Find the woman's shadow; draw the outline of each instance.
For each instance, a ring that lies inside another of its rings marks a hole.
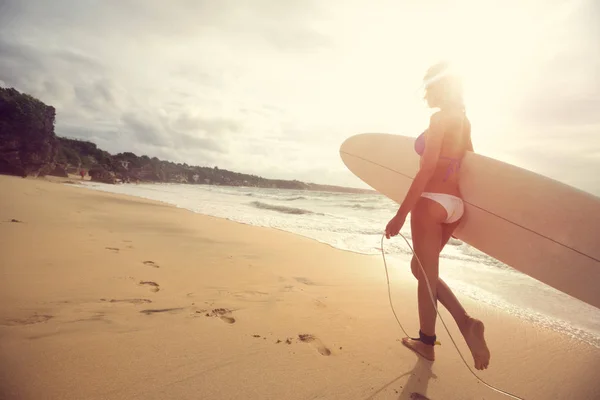
[[[373,399],[379,394],[402,378],[408,375],[409,377],[401,392],[398,392],[398,400],[430,400],[426,395],[429,381],[431,378],[436,379],[437,377],[432,371],[432,362],[426,360],[421,357],[417,356],[417,361],[412,370],[402,374],[386,384],[369,396],[366,400]]]

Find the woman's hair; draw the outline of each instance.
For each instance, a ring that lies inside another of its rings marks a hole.
[[[436,107],[457,106],[464,109],[463,88],[461,78],[452,70],[450,62],[439,62],[428,69],[424,77],[424,86],[426,93],[426,97],[432,100],[432,106]]]

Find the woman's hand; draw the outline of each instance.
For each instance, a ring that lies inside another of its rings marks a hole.
[[[403,215],[397,214],[390,220],[386,227],[385,234],[386,232],[386,238],[389,239],[394,236],[398,235],[405,222],[406,217],[401,216]]]

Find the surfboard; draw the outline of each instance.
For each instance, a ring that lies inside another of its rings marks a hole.
[[[465,205],[465,213],[460,224],[456,230],[454,236],[507,265],[571,296],[600,309],[600,198],[586,192],[528,170],[472,152],[467,152],[460,167],[459,186]],[[349,137],[340,146],[340,156],[349,170],[374,189],[400,204],[403,200],[419,168],[419,157],[414,150],[414,137],[382,133],[364,133]]]

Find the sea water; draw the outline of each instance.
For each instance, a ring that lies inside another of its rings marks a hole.
[[[124,194],[165,202],[191,211],[251,225],[274,228],[305,236],[343,250],[364,254],[380,255],[381,237],[387,223],[397,210],[397,204],[386,197],[376,193],[352,194],[347,193],[201,185],[167,184],[135,184],[110,185],[86,182],[85,186],[91,189]],[[571,297],[517,271],[456,239],[451,239],[441,253],[440,276],[457,292],[530,321],[571,336],[600,348],[600,310]],[[405,265],[409,269],[410,250],[402,238],[384,241],[385,252],[396,261],[393,265]],[[410,240],[410,224],[408,220],[401,232]]]

